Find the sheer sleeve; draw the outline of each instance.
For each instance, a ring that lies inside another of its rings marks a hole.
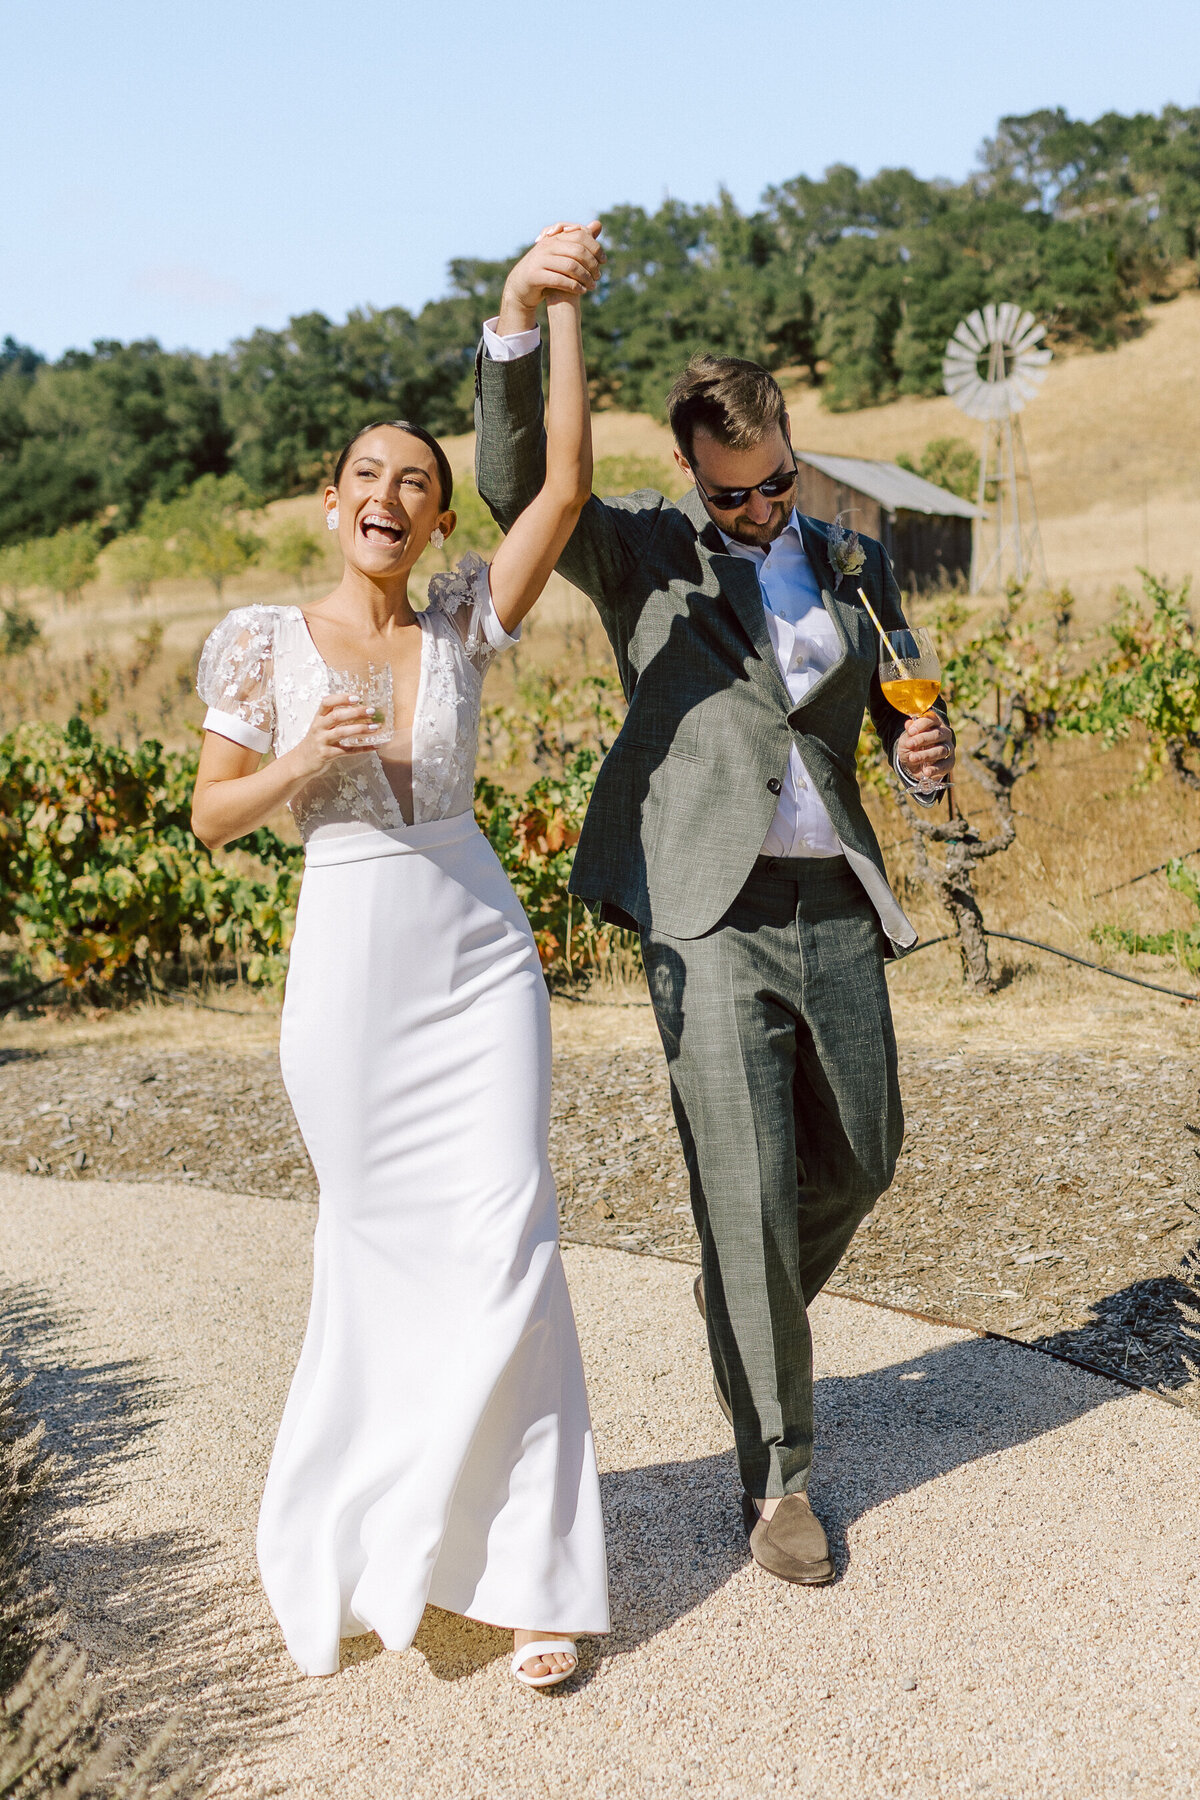
[[[275,608],[253,606],[234,610],[210,633],[202,651],[197,676],[197,692],[208,708],[203,728],[261,754],[271,749],[275,723],[274,686],[274,644]]]
[[[520,625],[512,635],[504,629],[496,612],[490,589],[488,564],[477,552],[467,552],[452,571],[433,575],[428,583],[429,607],[440,611],[451,618],[462,639],[468,656],[482,670],[498,652],[516,645],[521,635]]]

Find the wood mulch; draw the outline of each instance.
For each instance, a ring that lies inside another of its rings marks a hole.
[[[1192,1299],[1176,1272],[1200,1232],[1200,1095],[1191,1066],[1180,1059],[1138,1060],[1073,1050],[988,1057],[971,1052],[901,1054],[908,1131],[895,1184],[857,1235],[831,1289],[1006,1334],[1074,1357],[1144,1384],[1182,1390],[1190,1382],[1183,1355],[1200,1351],[1184,1334],[1180,1304]],[[182,1180],[231,1191],[313,1201],[316,1185],[280,1080],[274,1051],[244,1055],[82,1048],[46,1051],[0,1050],[0,1168],[69,1179]],[[699,1257],[662,1057],[649,1047],[556,1056],[551,1148],[560,1190],[564,1234],[569,1240],[694,1261]]]

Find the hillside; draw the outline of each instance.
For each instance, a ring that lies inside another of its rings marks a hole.
[[[1055,358],[1041,393],[1023,417],[1051,580],[1071,582],[1082,595],[1095,596],[1120,581],[1136,580],[1136,567],[1146,562],[1177,580],[1196,567],[1200,530],[1200,293],[1192,291],[1147,310],[1143,334],[1112,351]],[[955,434],[975,442],[981,430],[946,398],[905,399],[851,413],[827,413],[816,390],[805,384],[788,392],[796,448],[890,460],[902,451],[916,456],[931,438]],[[669,460],[672,446],[669,431],[650,416],[600,412],[594,422],[596,456],[634,456]],[[475,440],[469,435],[445,440],[456,474],[470,474]]]
[[[1116,584],[1136,581],[1139,563],[1177,580],[1196,568],[1200,531],[1200,294],[1191,292],[1148,312],[1144,334],[1109,353],[1083,353],[1055,361],[1040,396],[1024,415],[1051,580],[1070,583],[1092,622],[1107,614]],[[61,716],[92,690],[98,665],[136,658],[135,641],[155,621],[166,633],[151,682],[110,713],[110,720],[177,735],[191,715],[190,672],[203,634],[227,606],[250,600],[289,600],[300,596],[276,573],[264,567],[229,585],[223,604],[201,582],[167,581],[141,606],[102,578],[80,606],[58,611],[43,601],[34,606],[47,637],[36,662],[37,707],[47,716]],[[950,434],[976,438],[977,429],[945,399],[908,399],[854,413],[827,414],[813,389],[800,385],[789,392],[797,447],[890,459],[903,450],[917,456],[930,438]],[[600,632],[589,604],[556,576],[528,633],[528,654],[537,662],[604,657]],[[596,456],[657,461],[667,479],[672,442],[666,428],[646,415],[601,411],[595,417]],[[286,518],[305,520],[329,550],[315,493],[271,504],[264,525],[268,535]],[[475,438],[468,434],[443,440],[458,478],[471,477]],[[0,729],[28,711],[28,692],[0,691]],[[306,590],[314,597],[336,572],[329,553]]]

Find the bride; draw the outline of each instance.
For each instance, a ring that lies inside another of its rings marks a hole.
[[[552,1686],[578,1665],[572,1633],[608,1631],[609,1614],[598,1482],[579,1347],[557,1241],[557,1202],[547,1154],[551,1035],[546,991],[528,921],[471,811],[481,686],[493,657],[515,642],[591,491],[591,444],[578,303],[599,270],[562,260],[561,290],[547,289],[551,364],[545,484],[488,564],[473,556],[430,580],[427,610],[413,610],[408,579],[427,543],[441,544],[455,529],[449,462],[433,437],[406,421],[369,424],[345,448],[323,502],[346,563],[338,588],[314,606],[250,606],[231,612],[206,641],[197,682],[208,711],[193,806],[193,829],[211,849],[231,843],[289,804],[305,844],[305,865],[280,1033],[283,1077],[320,1184],[311,1313],[266,1481],[258,1532],[259,1569],[291,1654],[307,1675],[337,1672],[340,1637],[374,1630],[389,1649],[410,1645],[426,1603],[514,1630],[513,1674],[526,1685]]]

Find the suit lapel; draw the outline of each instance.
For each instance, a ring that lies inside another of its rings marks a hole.
[[[827,534],[818,521],[800,515],[799,520],[802,542],[822,592],[823,600],[842,642],[844,655],[854,649],[859,641],[861,622],[866,616],[855,589],[861,577],[854,578],[843,576],[840,583],[829,554]]]

